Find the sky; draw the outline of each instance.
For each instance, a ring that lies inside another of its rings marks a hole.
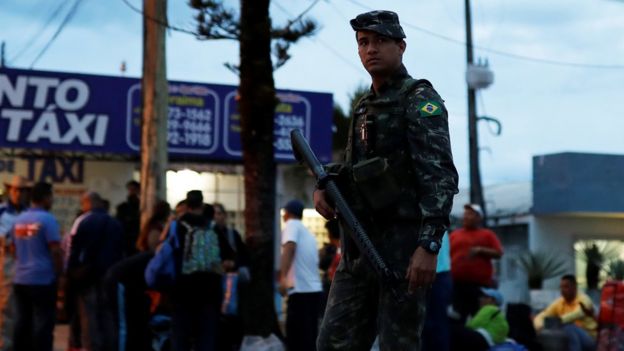
[[[474,57],[487,60],[494,75],[494,84],[478,93],[478,115],[496,117],[502,124],[502,135],[494,136],[486,124],[480,123],[481,169],[484,185],[532,180],[532,156],[563,152],[624,154],[624,1],[608,0],[482,0],[472,2]],[[373,9],[393,10],[398,13],[406,35],[407,48],[403,60],[412,77],[429,79],[443,98],[448,109],[453,154],[460,176],[460,187],[468,187],[468,156],[464,0],[424,0],[271,0],[270,14],[276,25],[284,24],[314,4],[306,16],[318,23],[319,29],[314,37],[303,39],[292,47],[290,61],[274,73],[277,88],[332,93],[337,104],[348,110],[349,97],[357,87],[370,85],[370,78],[360,64],[353,32],[348,21],[360,13]],[[109,75],[120,75],[121,61],[126,63],[126,76],[139,77],[141,73],[142,47],[142,17],[121,0],[80,0],[73,17],[40,58],[34,61],[57,29],[74,2],[69,0],[2,0],[0,4],[0,40],[6,42],[6,61],[9,67]],[[167,77],[175,80],[238,85],[238,77],[225,67],[224,63],[238,63],[238,43],[233,41],[200,41],[191,35],[170,30],[167,39]],[[191,30],[195,30],[194,13],[185,0],[168,0],[168,14],[171,25]],[[226,5],[237,10],[239,1],[225,0]],[[130,5],[141,8],[142,0],[126,0]]]

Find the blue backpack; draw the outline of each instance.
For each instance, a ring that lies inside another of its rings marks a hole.
[[[155,254],[153,258],[149,261],[144,273],[146,283],[149,288],[160,291],[166,290],[174,285],[176,278],[176,271],[174,253],[179,247],[176,231],[177,221],[171,221],[167,237],[163,242]]]
[[[520,344],[510,341],[506,341],[504,342],[490,347],[488,351],[528,351],[528,349],[524,346]]]

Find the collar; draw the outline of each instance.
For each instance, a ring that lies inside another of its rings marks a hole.
[[[393,73],[390,76],[386,81],[379,89],[379,91],[375,94],[375,92],[372,85],[371,85],[369,94],[376,95],[381,95],[387,91],[391,89],[399,89],[402,85],[404,79],[412,77],[408,73],[406,68],[402,63],[397,70]]]
[[[20,213],[28,209],[27,207],[21,205],[19,206],[14,205],[11,201],[7,201],[6,205],[6,209],[11,213]]]

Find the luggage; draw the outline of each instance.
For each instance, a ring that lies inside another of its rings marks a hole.
[[[599,326],[597,341],[597,351],[624,351],[624,282],[620,281],[609,281],[602,287],[598,320]]]

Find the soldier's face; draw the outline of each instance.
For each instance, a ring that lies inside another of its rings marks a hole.
[[[402,56],[406,47],[405,41],[401,40],[400,41],[368,31],[359,31],[357,34],[358,53],[364,67],[372,77],[391,73],[398,68],[402,61]]]

